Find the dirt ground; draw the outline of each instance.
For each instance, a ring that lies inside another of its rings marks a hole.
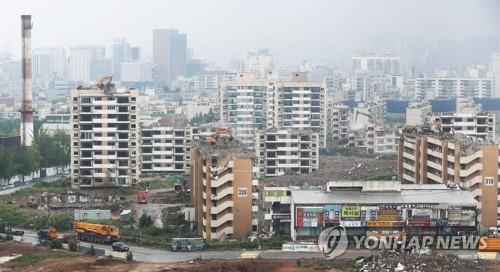
[[[378,159],[374,157],[337,156],[326,156],[322,155],[320,158],[320,165],[318,170],[312,174],[304,175],[294,175],[294,174],[262,179],[265,186],[287,186],[292,185],[297,186],[306,185],[323,185],[325,181],[334,180],[349,180],[362,179],[382,173],[391,171],[396,172],[396,160],[390,159]]]
[[[301,259],[299,263],[295,260],[240,259],[236,260],[198,260],[187,262],[182,262],[167,264],[143,263],[134,261],[130,262],[102,257],[95,257],[59,250],[49,250],[45,248],[37,247],[19,243],[0,241],[0,257],[7,256],[14,254],[46,254],[57,254],[66,253],[65,257],[51,258],[48,257],[38,263],[28,266],[20,267],[11,262],[10,263],[0,264],[0,272],[12,271],[17,272],[88,272],[92,271],[103,272],[223,272],[309,272],[318,271],[341,272],[354,271],[355,260],[340,260],[326,261],[318,259]],[[477,271],[500,271],[500,264],[493,262],[478,262],[471,261],[468,263],[473,263]],[[436,271],[436,264],[429,263],[429,267],[434,269],[424,269],[418,271]],[[367,264],[373,259],[367,258]],[[470,271],[457,269],[456,271]],[[401,261],[398,258],[395,262]]]
[[[0,264],[0,272],[8,271],[39,272],[81,272],[85,271],[110,272],[126,272],[130,271],[139,272],[192,272],[257,272],[261,271],[270,272],[276,272],[295,271],[308,272],[317,271],[318,265],[323,265],[323,261],[319,260],[302,260],[298,268],[296,260],[269,260],[257,259],[251,260],[247,259],[233,260],[201,260],[168,264],[161,264],[134,262],[129,262],[102,257],[95,257],[77,254],[60,258],[48,258],[31,266],[21,267],[17,266],[12,263]],[[55,254],[68,251],[53,250],[19,243],[0,241],[0,257],[16,254]],[[349,261],[344,261],[331,266],[336,268],[325,271],[346,271],[353,263]]]

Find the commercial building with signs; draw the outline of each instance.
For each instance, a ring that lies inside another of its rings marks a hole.
[[[290,212],[291,196],[291,187],[264,187],[263,194],[263,198],[264,220],[263,225],[268,231],[278,233],[282,235],[290,235],[291,225],[290,227],[291,221],[290,220],[291,216]]]
[[[289,218],[273,216],[282,214],[274,211],[283,211],[285,215],[288,207],[290,212],[290,235],[293,240],[308,240],[316,238],[325,227],[341,225],[345,227],[348,235],[364,235],[368,232],[383,232],[387,231],[403,233],[409,236],[420,235],[455,234],[476,233],[476,204],[471,191],[450,189],[443,185],[412,185],[402,184],[397,181],[336,181],[326,183],[326,189],[309,189],[291,188],[285,193],[283,188],[277,191],[270,188],[264,189],[264,198],[267,204],[272,203],[272,212],[267,212],[266,217],[269,221],[268,225],[276,226],[276,221],[286,220]]]
[[[446,134],[422,131],[418,132],[412,132],[404,131],[399,143],[398,156],[398,172],[399,178],[403,183],[424,184],[434,184],[457,185],[470,190],[476,200],[479,213],[478,219],[484,228],[500,225],[500,208],[497,204],[500,199],[498,192],[498,178],[500,174],[499,166],[500,158],[500,148],[498,144],[475,137],[467,137],[461,134]]]
[[[195,212],[196,223],[198,227],[199,235],[208,240],[216,240],[228,237],[242,237],[252,232],[256,232],[258,224],[258,169],[254,152],[250,150],[242,143],[228,134],[219,134],[211,136],[194,140],[194,145],[191,151],[191,191]]]
[[[138,90],[131,89],[123,92],[119,92],[108,86],[101,90],[96,85],[86,89],[72,90],[71,95],[71,179],[73,188],[88,187],[129,186],[134,183],[138,182],[140,172],[139,165],[140,156],[139,152],[139,133],[137,109],[137,102]]]
[[[283,130],[271,129],[263,133],[258,133],[255,142],[255,148],[261,175],[268,176],[278,176],[290,173],[301,174],[307,174],[311,173],[319,168],[319,135],[310,131],[302,130]]]

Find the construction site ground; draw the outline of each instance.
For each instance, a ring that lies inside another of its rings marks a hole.
[[[352,259],[343,259],[325,260],[317,258],[313,259],[287,260],[279,259],[246,259],[224,260],[203,260],[197,259],[190,261],[171,263],[146,263],[113,259],[106,257],[99,257],[59,250],[52,250],[14,242],[0,241],[0,261],[5,257],[15,255],[23,255],[16,259],[0,264],[0,272],[9,271],[50,272],[96,271],[125,272],[131,271],[136,272],[212,272],[283,272],[287,271],[298,272],[328,271],[337,272],[372,271],[418,271],[422,272],[441,271],[499,271],[500,265],[494,261],[464,260],[459,260],[455,257],[438,255],[434,254],[430,256],[400,255],[383,253],[356,260]]]
[[[376,179],[389,179],[396,174],[396,160],[381,157],[353,156],[343,156],[339,155],[331,156],[321,155],[319,169],[311,174],[303,175],[298,175],[292,174],[276,177],[263,178],[263,186],[288,186],[292,185],[296,186],[309,185],[323,185],[325,181],[336,180]]]
[[[165,264],[145,263],[132,261],[130,262],[102,257],[98,257],[58,250],[49,250],[45,248],[38,247],[12,242],[0,241],[0,258],[19,254],[23,256],[0,265],[0,272],[8,271],[51,272],[84,271],[95,271],[126,272],[130,271],[139,272],[165,272],[169,271],[181,272],[196,271],[200,272],[217,271],[231,272],[260,271],[274,271],[278,272],[291,271],[311,272],[320,269],[330,268],[326,271],[350,271],[354,261],[344,260],[334,264],[325,262],[317,259],[305,260],[301,260],[299,267],[296,260],[275,260],[253,259],[225,260],[196,260],[188,262],[182,262]]]

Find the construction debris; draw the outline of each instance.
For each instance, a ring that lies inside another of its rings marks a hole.
[[[377,255],[372,255],[368,257],[357,260],[357,265],[362,272],[380,272],[384,271],[411,272],[445,272],[447,271],[452,272],[461,271],[465,272],[474,271],[484,271],[484,267],[480,261],[476,260],[467,260],[461,259],[454,255],[444,255],[432,254],[430,255],[414,253],[401,252],[393,250],[386,250]]]
[[[266,186],[292,186],[313,185],[323,185],[325,181],[336,180],[358,180],[365,179],[369,177],[377,176],[382,174],[394,172],[396,167],[396,161],[393,159],[385,159],[373,157],[338,156],[330,156],[320,155],[320,166],[318,170],[310,174],[302,175],[293,175],[293,174],[274,177],[263,178],[263,183]]]

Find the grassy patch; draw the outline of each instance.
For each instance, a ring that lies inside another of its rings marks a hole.
[[[73,219],[69,216],[58,214],[53,215],[50,221],[46,216],[39,217],[35,217],[29,216],[23,213],[21,208],[19,205],[11,204],[7,204],[3,205],[0,205],[0,222],[6,223],[8,225],[19,228],[35,229],[39,229],[43,228],[47,226],[51,226],[55,227],[60,231],[68,230],[72,228]]]
[[[178,175],[167,175],[165,178],[157,179],[150,181],[146,181],[139,183],[139,188],[144,189],[148,188],[151,189],[156,189],[169,188],[173,187],[176,182],[180,180],[184,180],[188,179],[184,176]]]
[[[47,259],[66,258],[74,257],[76,256],[80,256],[81,254],[71,252],[67,252],[61,251],[63,252],[48,252],[26,253],[20,257],[10,261],[5,264],[7,266],[12,268],[19,267],[25,267],[37,264],[38,263]]]
[[[65,192],[70,189],[70,184],[69,180],[59,180],[61,181],[49,182],[51,183],[45,182],[36,182],[32,187],[24,189],[19,190],[12,194],[13,197],[25,197],[45,192],[50,193],[61,193]]]
[[[380,171],[373,175],[367,176],[363,179],[366,180],[392,180],[394,176],[398,176],[397,175],[394,171],[388,170],[382,170],[384,171]]]

